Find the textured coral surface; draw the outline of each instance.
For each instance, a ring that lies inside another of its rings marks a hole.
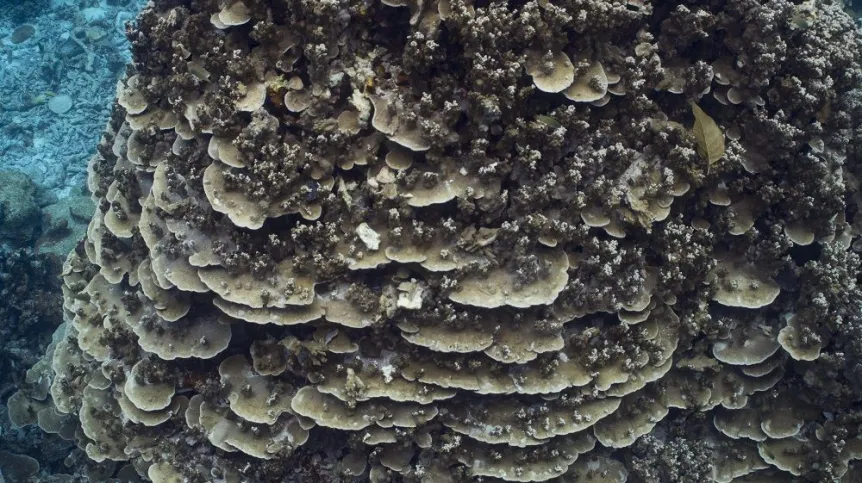
[[[119,461],[155,482],[361,481],[442,483],[467,481],[654,482],[856,481],[854,461],[862,456],[862,293],[856,283],[860,273],[859,159],[862,154],[862,39],[852,19],[828,1],[446,0],[157,0],[142,14],[132,38],[134,65],[118,92],[118,105],[89,168],[89,186],[99,205],[84,241],[64,264],[64,305],[71,327],[44,360],[54,369],[49,398],[38,423],[70,437],[95,461]]]

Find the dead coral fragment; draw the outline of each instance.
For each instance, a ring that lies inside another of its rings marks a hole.
[[[573,436],[560,437],[538,448],[515,448],[502,446],[490,447],[467,440],[464,445],[465,454],[458,456],[459,461],[468,466],[471,475],[475,477],[492,477],[515,482],[538,482],[551,480],[564,474],[580,455],[591,451],[595,446],[595,439],[585,433]]]
[[[272,425],[285,412],[289,410],[294,388],[282,383],[268,376],[263,376],[255,372],[244,356],[236,355],[225,359],[219,366],[219,372],[222,381],[230,390],[228,397],[231,410],[240,417],[250,422]]]
[[[9,38],[13,44],[20,44],[26,41],[34,35],[36,31],[32,25],[26,24],[18,27],[13,31]]]

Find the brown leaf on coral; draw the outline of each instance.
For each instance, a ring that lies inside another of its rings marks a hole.
[[[695,122],[692,130],[696,140],[698,154],[704,159],[707,160],[710,166],[716,163],[725,153],[725,139],[724,134],[714,120],[699,107],[696,103],[692,102],[691,105],[693,114],[695,118]]]

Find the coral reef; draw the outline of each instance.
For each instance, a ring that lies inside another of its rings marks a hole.
[[[862,27],[862,4],[857,0],[843,0],[845,7],[845,11],[846,11],[860,22],[860,27]]]
[[[118,90],[117,106],[88,168],[88,186],[99,204],[82,243],[67,257],[62,273],[67,330],[37,365],[51,385],[24,387],[9,406],[50,432],[71,436],[87,456],[159,482],[355,481],[444,483],[466,481],[648,482],[855,481],[862,452],[862,293],[859,286],[862,38],[854,21],[834,2],[503,0],[156,0],[143,12],[131,37],[134,66]]]
[[[40,217],[40,207],[37,201],[37,187],[29,177],[19,171],[3,170],[0,174],[0,244],[6,244],[17,247],[28,246],[34,242],[39,233]]]
[[[47,343],[37,337],[32,337],[32,333],[39,333],[50,335],[62,322],[62,303],[55,299],[61,288],[59,277],[61,261],[56,255],[33,255],[24,250],[12,251],[0,251],[0,299],[4,300],[0,308],[0,336],[6,345],[3,350],[10,350],[9,341],[19,340],[23,343],[42,344],[43,348]],[[13,355],[6,353],[2,360],[8,362],[15,359]],[[24,364],[25,368],[31,366],[36,360],[31,360]],[[31,337],[23,337],[26,333],[31,333]]]

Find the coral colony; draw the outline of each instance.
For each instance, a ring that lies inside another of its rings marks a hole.
[[[154,482],[723,482],[859,482],[862,448],[862,297],[860,274],[862,115],[862,34],[836,1],[467,0],[154,0],[129,31],[134,63],[117,90],[117,105],[88,168],[88,186],[98,206],[85,235],[62,266],[62,295],[67,324],[9,404],[20,426],[34,424],[75,443],[91,460]]]

